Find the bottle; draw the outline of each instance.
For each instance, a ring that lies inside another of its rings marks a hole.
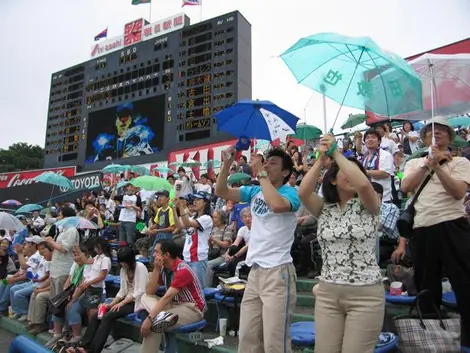
[[[448,279],[449,278],[443,278],[442,281],[442,293],[445,293],[453,291],[450,283]]]

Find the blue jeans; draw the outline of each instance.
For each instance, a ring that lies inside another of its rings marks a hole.
[[[25,281],[21,281],[13,284],[7,285],[2,284],[4,283],[0,283],[0,311],[4,311],[8,310],[8,306],[10,305],[10,293],[12,288],[17,286],[18,285],[25,283]]]
[[[32,282],[27,282],[13,287],[10,291],[10,300],[12,307],[13,311],[17,314],[24,315],[28,315],[29,301],[34,289]]]
[[[202,260],[204,261],[190,262],[187,264],[192,268],[196,275],[200,283],[202,289],[203,288],[204,288],[205,279],[208,267],[208,260]]]
[[[119,240],[121,241],[125,241],[130,245],[131,245],[135,244],[136,238],[136,222],[132,222],[122,221],[124,222],[120,222],[119,231]]]

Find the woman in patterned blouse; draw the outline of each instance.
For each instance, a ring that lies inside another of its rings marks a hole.
[[[302,181],[299,190],[299,196],[305,206],[314,217],[318,217],[318,237],[322,249],[323,265],[320,283],[317,289],[315,311],[316,332],[315,353],[369,353],[373,352],[382,327],[385,306],[380,271],[376,261],[376,240],[379,221],[380,200],[367,177],[365,170],[357,160],[345,158],[336,148],[334,136],[326,135],[320,142],[320,157]],[[323,178],[323,199],[314,193],[320,173],[322,159],[326,158],[327,151],[334,161]]]

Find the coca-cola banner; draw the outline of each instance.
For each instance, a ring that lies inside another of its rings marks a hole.
[[[14,172],[4,173],[0,173],[0,188],[7,188],[28,185],[35,183],[33,180],[35,177],[47,171],[51,171],[69,178],[75,176],[76,171],[76,167],[63,167],[65,168],[51,169],[45,169],[25,171]]]

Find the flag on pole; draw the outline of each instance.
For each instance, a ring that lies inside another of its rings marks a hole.
[[[97,41],[101,39],[101,38],[105,38],[107,37],[107,33],[108,29],[107,27],[106,29],[102,31],[94,37],[94,41]]]
[[[193,6],[198,5],[202,5],[202,0],[182,0],[182,7],[187,6],[185,5]]]
[[[151,0],[132,0],[132,5],[146,4],[150,4],[151,2]]]

